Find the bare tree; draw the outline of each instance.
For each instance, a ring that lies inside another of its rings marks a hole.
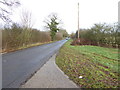
[[[10,15],[12,15],[12,11],[14,7],[15,8],[19,6],[20,4],[21,3],[17,0],[0,0],[0,19],[1,19],[5,22],[9,22],[7,21],[11,22],[12,21],[9,16]]]
[[[22,9],[21,18],[21,22],[23,30],[21,36],[22,34],[23,39],[21,40],[21,44],[22,42],[24,47],[25,44],[26,45],[28,45],[31,41],[30,37],[32,36],[32,29],[34,22],[33,24],[32,13],[31,12],[25,9],[23,11]],[[25,43],[23,43],[23,42],[24,42]]]
[[[33,27],[34,22],[32,18],[32,13],[30,11],[26,10],[22,10],[21,21],[23,27],[25,28],[29,28],[29,29]]]

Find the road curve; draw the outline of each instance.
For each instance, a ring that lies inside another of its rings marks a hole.
[[[53,43],[43,45],[30,48],[29,48],[22,50],[17,51],[5,54],[2,55],[2,72],[3,76],[2,85],[3,88],[19,88],[21,84],[22,83],[26,81],[26,79],[30,77],[31,75],[32,74],[44,65],[46,61],[48,61],[50,57],[56,53],[59,49],[67,40],[60,40],[62,41],[58,41]]]

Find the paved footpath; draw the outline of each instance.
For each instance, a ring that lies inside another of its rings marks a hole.
[[[55,63],[55,60],[56,54],[52,56],[46,64],[44,64],[44,65],[41,69],[36,72],[38,73],[34,73],[36,74],[23,85],[22,84],[21,88],[78,88],[75,83],[73,83],[70,79],[69,81],[68,76],[65,75],[58,67]]]

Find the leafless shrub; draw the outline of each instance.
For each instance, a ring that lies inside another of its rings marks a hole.
[[[61,33],[56,33],[55,39],[58,40],[64,39],[63,38],[63,34]]]
[[[18,48],[32,44],[38,43],[42,43],[51,41],[50,34],[49,32],[41,31],[40,31],[36,29],[26,29],[25,31],[23,27],[22,29],[19,25],[13,24],[14,25],[10,28],[6,28],[3,30],[2,31],[2,50],[4,51],[8,51],[14,49],[18,49]]]

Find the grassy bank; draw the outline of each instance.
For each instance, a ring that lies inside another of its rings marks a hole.
[[[56,42],[57,41],[48,41],[50,42],[38,43],[37,43],[26,45],[16,48],[5,50],[0,51],[0,52],[5,53],[12,52],[24,49],[33,47],[45,44]]]
[[[71,41],[68,41],[60,50],[58,56],[56,58],[56,63],[65,74],[69,76],[70,79],[74,81],[77,85],[83,88],[114,88],[118,87],[118,49],[106,48],[95,46],[72,46],[70,45]],[[81,76],[82,76],[82,78],[78,78]]]

